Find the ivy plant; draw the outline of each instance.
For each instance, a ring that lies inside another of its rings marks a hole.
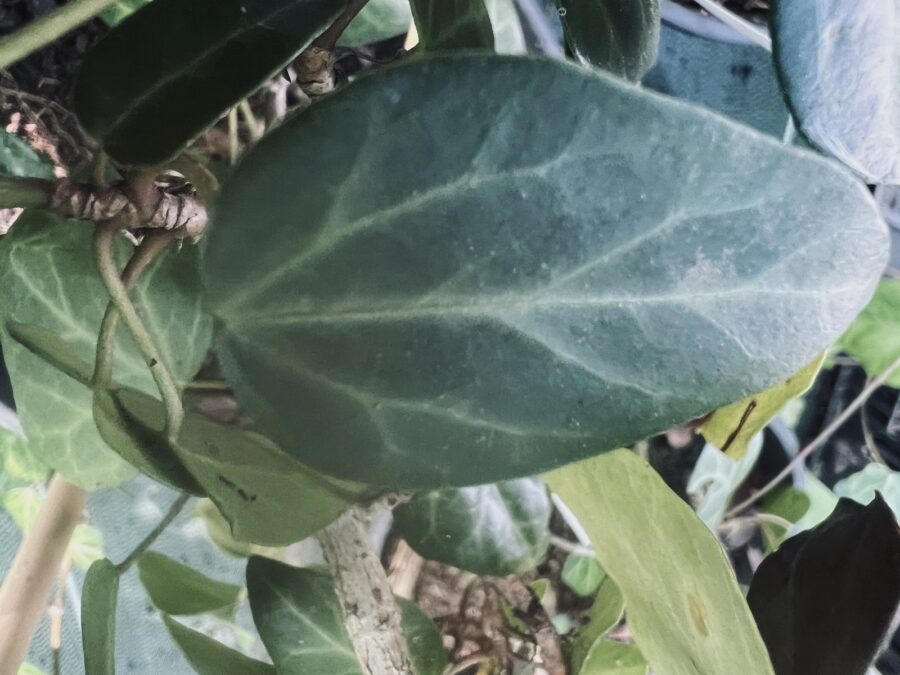
[[[814,509],[808,494],[776,483],[749,497],[740,490],[764,451],[762,434],[787,403],[807,391],[835,345],[860,361],[878,385],[897,382],[896,281],[882,281],[890,239],[867,184],[896,183],[900,157],[900,52],[888,32],[900,17],[896,0],[837,7],[824,0],[778,0],[770,11],[775,63],[795,125],[812,148],[780,142],[707,109],[638,87],[656,57],[662,21],[657,0],[558,0],[556,17],[570,58],[549,58],[534,47],[535,14],[513,0],[71,0],[47,19],[0,41],[0,64],[10,63],[99,12],[111,28],[86,54],[73,87],[74,114],[97,145],[90,164],[61,179],[20,138],[0,134],[0,208],[25,208],[0,243],[0,336],[25,437],[2,436],[5,454],[34,459],[33,485],[51,470],[78,490],[115,486],[141,473],[178,493],[164,519],[124,560],[115,563],[95,551],[84,583],[81,622],[87,675],[115,673],[117,641],[133,639],[114,622],[120,581],[134,567],[161,622],[197,673],[323,673],[439,675],[482,663],[463,648],[513,634],[509,649],[475,655],[499,673],[521,658],[551,674],[832,673],[863,673],[877,655],[897,603],[896,473],[884,465],[866,469],[840,483],[828,504],[816,528],[792,537]],[[411,553],[459,576],[462,617],[477,611],[484,634],[474,636],[413,595],[372,549],[370,520],[385,520]],[[245,584],[225,583],[152,550],[156,537],[197,497],[212,535],[230,554],[247,557]],[[645,461],[650,439],[676,427],[698,431],[708,441],[688,483],[695,509]],[[742,518],[760,526],[769,554],[745,598],[716,533]],[[841,633],[820,600],[820,560],[836,550],[848,561],[839,600],[861,617],[843,643],[819,650],[813,636]],[[246,602],[257,631],[255,651],[205,635],[193,618],[234,624]],[[323,565],[292,565],[292,543],[316,539]],[[882,582],[870,607],[855,595],[872,579]],[[567,594],[576,612],[556,611]]]

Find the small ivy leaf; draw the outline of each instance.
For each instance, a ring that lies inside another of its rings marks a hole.
[[[900,20],[900,4],[895,0],[860,0],[850,3],[839,0],[777,0],[770,11],[774,59],[786,98],[801,132],[814,144],[835,157],[873,184],[900,184],[900,43],[896,28]]]
[[[502,576],[521,573],[533,569],[544,560],[550,539],[549,523],[552,508],[545,484],[535,477],[470,488],[447,488],[417,495],[409,502],[394,509],[395,528],[419,555],[481,575]]]
[[[160,553],[151,551],[142,555],[138,560],[139,577],[154,606],[165,614],[176,616],[191,615],[212,612],[232,613],[241,596],[242,588],[237,585],[216,581],[197,571]]]
[[[745,675],[773,675],[766,649],[734,577],[733,569],[714,535],[689,507],[669,488],[647,463],[628,450],[619,450],[546,474],[547,485],[570,507],[588,533],[601,565],[622,592],[628,612],[628,625],[643,654],[655,672],[665,675],[689,675],[697,673],[741,673]]]
[[[567,41],[574,54],[584,62],[609,71],[618,76],[638,82],[656,61],[660,30],[660,12],[658,0],[556,0]]]
[[[443,50],[481,49],[492,50],[494,46],[494,35],[490,16],[485,5],[485,0],[410,0],[421,48],[428,51]]]
[[[188,6],[181,0],[155,0],[112,30],[86,55],[75,86],[73,102],[76,114],[86,130],[100,141],[111,157],[122,164],[153,165],[169,160],[196,136],[215,122],[222,114],[284,68],[301,51],[341,12],[345,0],[260,0],[250,3],[240,0],[192,0]]]
[[[137,408],[142,411],[142,415],[129,415],[123,410],[117,397],[111,391],[94,391],[92,405],[94,422],[102,440],[121,457],[145,474],[170,487],[196,495],[205,495],[204,491],[172,452],[162,435],[140,420],[149,418],[155,421],[161,405],[155,398],[141,392],[133,391]],[[10,337],[54,368],[86,387],[91,387],[92,368],[89,363],[78,356],[73,348],[49,331],[34,325],[8,321],[7,327]]]
[[[622,618],[625,608],[623,595],[615,583],[608,575],[601,580],[601,584],[588,615],[588,622],[579,629],[574,638],[569,654],[570,671],[574,674],[579,673],[588,654],[599,640],[617,625]]]
[[[247,588],[254,621],[261,637],[280,675],[308,675],[312,673],[341,673],[345,675],[362,675],[363,671],[344,627],[339,603],[330,575],[315,570],[292,567],[269,559],[253,556],[247,564]],[[408,647],[415,675],[441,675],[447,662],[440,634],[435,626],[414,603],[398,599],[402,615],[401,623]]]
[[[12,133],[7,132],[0,128],[0,175],[23,177],[30,177],[50,179],[54,178],[53,166],[48,159],[35,151],[32,147]]]
[[[870,504],[878,493],[900,519],[900,472],[895,471],[882,464],[872,463],[861,470],[844,478],[834,485],[833,491],[839,497],[845,497],[862,504]]]
[[[875,658],[900,603],[900,533],[894,513],[879,495],[867,506],[842,498],[829,518],[812,530],[790,538],[775,552],[766,557],[757,570],[750,587],[748,600],[778,675],[863,675]]]
[[[649,666],[637,646],[600,638],[592,647],[579,670],[573,672],[573,675],[646,675],[649,671]]]
[[[607,575],[594,557],[574,554],[567,557],[562,570],[561,579],[573,592],[582,597],[588,597],[597,592]]]
[[[381,41],[404,34],[408,31],[412,18],[409,0],[370,0],[354,19],[340,37],[337,45],[347,47],[357,47]]]
[[[761,510],[765,513],[780,517],[793,525],[799,523],[809,510],[811,505],[811,499],[806,493],[793,486],[783,486],[763,499]],[[766,549],[770,552],[778,548],[789,533],[785,528],[774,523],[764,522],[761,526],[761,531],[766,545]]]
[[[323,473],[400,490],[476,485],[526,476],[648,437],[782,381],[832,344],[869,299],[888,253],[885,227],[865,186],[830,161],[783,145],[704,111],[641,90],[598,72],[547,59],[476,54],[454,54],[412,59],[365,77],[286,122],[252,149],[223,188],[202,263],[208,304],[218,320],[217,353],[242,409],[283,449]],[[435,145],[436,128],[454,141]]]
[[[838,343],[839,348],[851,355],[862,365],[870,376],[876,376],[883,372],[890,364],[900,356],[900,279],[885,279],[879,283],[874,296],[840,339]],[[900,388],[900,370],[896,370],[888,379],[886,384],[895,388]]]
[[[201,633],[183,625],[163,613],[163,621],[170,634],[190,664],[199,675],[276,675],[276,670],[272,665],[253,659]]]
[[[739,459],[734,459],[725,454],[711,443],[707,443],[697,460],[686,487],[687,492],[691,497],[698,515],[712,530],[720,524],[734,494],[745,480],[757,462],[763,446],[763,434],[758,434],[750,442],[746,453]]]
[[[115,624],[119,577],[116,569],[112,562],[106,559],[101,559],[92,564],[86,575],[82,592],[81,621],[86,675],[115,675]]]
[[[751,439],[766,426],[787,403],[807,391],[812,384],[820,370],[825,358],[824,352],[798,372],[775,386],[717,410],[700,426],[699,430],[708,442],[732,458],[739,459],[746,453]]]
[[[91,226],[85,222],[71,221],[42,211],[26,211],[0,241],[0,334],[21,422],[33,454],[68,480],[87,489],[116,485],[134,476],[134,468],[106,446],[93,423],[93,393],[78,382],[89,382],[96,350],[97,332],[109,299],[91,256]],[[168,249],[148,269],[132,294],[151,334],[155,337],[163,359],[181,385],[193,376],[207,354],[213,332],[210,318],[202,311],[198,283],[199,248],[190,245],[179,251]],[[77,360],[69,364],[64,375],[13,339],[5,327],[11,322],[36,326],[66,343]],[[119,383],[152,394],[157,388],[140,353],[122,328],[113,371]],[[116,243],[117,259],[123,262],[134,248],[121,237]]]

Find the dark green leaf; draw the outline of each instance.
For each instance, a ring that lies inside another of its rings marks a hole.
[[[762,500],[762,512],[780,517],[792,524],[798,523],[809,510],[811,503],[810,497],[802,491],[792,486],[784,486]],[[778,547],[788,532],[784,527],[774,523],[762,523],[761,530],[768,551],[772,551]]]
[[[552,509],[546,487],[540,479],[528,478],[469,488],[448,488],[421,494],[394,510],[395,527],[415,551],[424,557],[479,574],[501,576],[520,573],[533,569],[544,559],[550,538],[549,521]]]
[[[590,596],[597,592],[603,582],[606,575],[594,557],[574,554],[567,557],[563,567],[561,579],[570,589],[578,595],[585,597]]]
[[[648,665],[637,646],[604,639],[596,641],[579,670],[572,675],[645,675],[648,671]]]
[[[485,5],[485,0],[410,0],[421,47],[426,50],[485,49],[494,49],[494,36],[490,18]]]
[[[81,623],[86,675],[115,675],[115,627],[116,609],[119,580],[114,564],[105,558],[93,563],[87,573],[82,591]]]
[[[240,586],[216,581],[193,569],[162,554],[151,551],[138,558],[138,567],[140,579],[152,602],[163,613],[177,616],[198,614],[233,609],[237,603],[242,590]]]
[[[174,157],[187,143],[272,76],[278,73],[338,15],[346,0],[189,0],[156,0],[109,33],[85,58],[74,92],[74,108],[82,124],[115,160],[127,164],[156,164]]]
[[[252,557],[247,565],[247,587],[255,624],[278,670],[281,675],[308,675],[312,673],[340,673],[344,675],[362,675],[362,670],[343,624],[340,606],[330,575],[309,569],[296,568],[264,558]],[[402,624],[416,675],[440,675],[446,663],[441,637],[433,623],[412,603],[401,600]]]
[[[895,515],[883,499],[877,497],[870,505],[863,506],[848,499],[841,499],[832,515],[814,529],[790,538],[774,553],[765,558],[753,578],[748,599],[778,675],[863,675],[875,657],[891,625],[900,601],[900,532]]]
[[[750,611],[737,585],[731,565],[715,536],[684,501],[668,488],[651,467],[630,451],[620,450],[557,470],[545,477],[549,485],[575,513],[593,543],[599,562],[621,591],[627,608],[628,627],[654,671],[660,675],[696,675],[700,673],[740,673],[744,675],[772,675],[773,671]]]
[[[24,141],[13,134],[5,131],[0,127],[0,175],[24,177],[49,178],[54,178],[53,167],[46,157],[39,154]]]
[[[875,376],[879,375],[894,361],[900,357],[900,279],[888,279],[881,281],[871,301],[859,315],[838,343],[839,347],[859,361],[870,375]],[[895,370],[889,378],[886,384],[900,389],[900,370]]]
[[[572,643],[569,658],[572,673],[579,673],[583,662],[595,644],[599,640],[617,625],[623,616],[624,608],[624,601],[621,592],[611,578],[607,575],[603,579],[588,615],[588,621],[576,634]]]
[[[787,101],[801,132],[812,142],[844,163],[871,183],[900,183],[900,40],[898,36],[900,5],[896,0],[777,0],[770,15],[775,63]]]
[[[557,0],[559,12],[569,46],[574,54],[582,61],[604,69],[629,80],[638,81],[646,73],[656,60],[660,29],[660,12],[658,0]]]
[[[339,45],[349,47],[355,47],[376,42],[404,34],[408,31],[412,18],[409,0],[369,0],[358,16],[351,23],[341,36]]]
[[[172,637],[198,675],[275,675],[276,671],[273,666],[251,658],[177,622],[168,616],[163,615],[163,621]]]
[[[25,212],[0,242],[0,323],[30,324],[39,328],[35,336],[54,334],[69,347],[67,373],[82,382],[90,378],[95,354],[98,329],[109,297],[97,274],[91,253],[91,227],[83,222],[65,220],[42,211]],[[21,421],[34,454],[72,482],[89,489],[117,484],[134,476],[134,469],[108,448],[99,435],[93,419],[93,393],[15,341],[3,330],[3,349]],[[174,248],[161,255],[145,273],[132,296],[165,361],[180,384],[192,378],[206,356],[211,337],[211,320],[201,311],[198,287],[198,248],[189,245],[178,252]],[[118,382],[152,394],[157,389],[144,361],[124,327],[120,331],[114,373]],[[117,241],[117,256],[122,263],[133,248],[123,238]]]
[[[887,251],[886,230],[865,187],[827,160],[780,144],[700,110],[643,91],[611,77],[555,61],[521,57],[460,55],[413,59],[361,79],[283,125],[251,151],[223,190],[203,261],[208,301],[220,321],[219,356],[244,410],[281,446],[314,468],[344,478],[398,488],[482,484],[536,473],[652,435],[779,382],[809,362],[838,336],[872,294]]]

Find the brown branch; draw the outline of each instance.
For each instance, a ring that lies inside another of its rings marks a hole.
[[[41,506],[36,520],[26,533],[0,590],[0,675],[15,675],[26,654],[33,634],[46,605],[51,587],[58,576],[60,567],[75,528],[81,519],[87,492],[56,475],[51,481],[47,495]]]
[[[342,611],[345,626],[365,675],[413,675],[406,641],[401,629],[400,610],[392,593],[384,568],[367,543],[367,519],[363,510],[353,507],[321,532],[318,537],[333,578]]]

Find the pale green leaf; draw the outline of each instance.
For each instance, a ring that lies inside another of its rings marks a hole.
[[[748,445],[753,437],[757,435],[789,401],[799,396],[809,389],[822,366],[825,356],[824,352],[798,372],[775,386],[717,410],[698,429],[712,445],[736,459],[742,458],[748,450]]]
[[[578,673],[586,657],[596,643],[600,639],[616,626],[622,618],[625,607],[621,591],[607,574],[601,582],[600,588],[589,611],[587,623],[576,633],[569,654],[569,660],[572,673]]]
[[[349,47],[355,47],[380,41],[404,34],[408,31],[412,21],[412,16],[409,0],[370,0],[340,37],[338,45]]]
[[[505,576],[531,570],[543,561],[549,544],[550,536],[549,524],[552,508],[546,487],[540,479],[528,478],[469,488],[448,488],[420,494],[394,510],[394,523],[397,531],[419,555],[481,575]]]
[[[25,663],[18,669],[17,675],[45,675],[44,671],[29,663]]]
[[[119,582],[119,576],[112,562],[106,559],[100,559],[91,566],[86,575],[82,592],[81,618],[82,636],[86,675],[115,675],[115,656],[116,610]]]
[[[649,672],[647,663],[637,646],[626,644],[605,639],[600,639],[593,645],[581,667],[574,675],[645,675]]]
[[[252,557],[247,565],[247,587],[255,624],[280,675],[308,675],[312,673],[332,673],[344,675],[364,675],[343,624],[339,602],[330,575],[315,570],[293,567],[264,558]],[[434,625],[414,603],[398,599],[402,614],[401,624],[406,638],[415,675],[441,675],[447,661],[440,634]]]
[[[721,523],[732,497],[747,477],[759,458],[763,443],[762,434],[757,434],[749,443],[747,450],[740,459],[733,459],[710,443],[706,444],[695,465],[686,487],[687,492],[693,499],[698,516],[712,529]]]
[[[188,566],[159,553],[151,551],[140,556],[137,564],[141,582],[154,605],[163,613],[176,616],[199,614],[209,612],[233,610],[238,602],[243,588],[239,586],[214,580]]]
[[[427,50],[482,49],[494,49],[494,35],[489,14],[485,5],[485,0],[410,0],[421,48]]]
[[[786,98],[801,132],[812,142],[844,163],[871,183],[900,183],[900,30],[900,0],[777,0],[770,15],[775,62]]]
[[[900,356],[900,279],[888,279],[881,281],[873,297],[839,341],[838,346],[860,362],[870,376],[876,376],[880,374]],[[887,379],[887,384],[900,389],[900,368]]]
[[[645,462],[629,451],[619,450],[558,470],[546,476],[549,485],[573,511],[587,531],[602,566],[622,592],[628,612],[628,626],[647,660],[658,675],[696,675],[700,673],[741,673],[745,675],[773,675],[765,647],[738,586],[729,561],[712,532]]]
[[[876,492],[879,492],[900,520],[900,472],[895,471],[882,464],[872,463],[861,470],[842,479],[835,484],[833,490],[836,497],[846,497],[862,504],[869,504],[875,497]]]
[[[793,486],[783,486],[766,497],[761,504],[761,510],[765,513],[777,516],[787,521],[793,525],[799,522],[810,508],[811,500],[807,494]],[[778,548],[790,531],[777,524],[766,522],[761,524],[761,531],[766,544],[766,549],[770,552]]]
[[[91,251],[91,226],[83,222],[69,221],[43,212],[35,211],[23,214],[0,243],[0,319],[4,324],[10,320],[39,326],[62,338],[80,359],[93,364],[98,328],[109,297],[96,272]],[[89,489],[115,485],[135,475],[135,470],[104,444],[94,424],[91,392],[49,365],[15,341],[3,330],[3,349],[13,386],[18,412],[33,454],[72,482]],[[198,248],[186,245],[181,251],[170,250],[149,268],[132,295],[147,326],[157,342],[162,357],[181,384],[191,378],[205,357],[211,338],[211,322],[201,309],[197,284]],[[157,391],[146,365],[125,330],[121,328],[114,375],[120,383],[148,392]],[[118,259],[124,260],[131,247],[123,239],[117,242]]]
[[[102,11],[100,15],[101,18],[110,28],[115,26],[133,13],[151,1],[149,0],[119,0]]]
[[[594,557],[574,554],[567,557],[562,570],[561,579],[570,589],[578,595],[585,597],[590,596],[597,592],[607,575]]]
[[[809,500],[809,506],[803,516],[796,524],[796,531],[803,531],[814,527],[825,520],[834,510],[838,502],[838,497],[823,483],[810,472],[806,472],[803,483],[802,490]]]
[[[32,525],[38,514],[43,498],[35,487],[19,487],[7,491],[3,496],[3,504],[4,508],[23,532],[27,531]]]
[[[203,260],[208,302],[219,322],[218,356],[242,408],[281,448],[323,473],[393,488],[428,488],[480,484],[535,474],[663,431],[782,381],[832,344],[870,297],[887,255],[886,230],[865,187],[830,161],[781,144],[699,109],[640,90],[601,73],[541,58],[459,54],[409,60],[361,79],[282,125],[249,152],[223,189]]]
[[[79,524],[74,530],[70,544],[69,551],[73,564],[78,568],[87,571],[93,563],[103,557],[103,534],[99,529],[85,524]]]
[[[609,71],[626,79],[639,81],[656,60],[660,29],[660,12],[658,0],[556,0],[567,41],[572,51],[582,61]]]
[[[210,540],[221,550],[231,556],[246,558],[253,554],[279,560],[283,559],[285,550],[283,547],[268,547],[239,540],[232,534],[231,527],[226,519],[212,501],[208,499],[202,499],[197,502],[195,513],[203,520]]]
[[[198,675],[275,675],[276,671],[273,666],[251,658],[201,633],[186,627],[164,614],[163,621],[170,634]]]

